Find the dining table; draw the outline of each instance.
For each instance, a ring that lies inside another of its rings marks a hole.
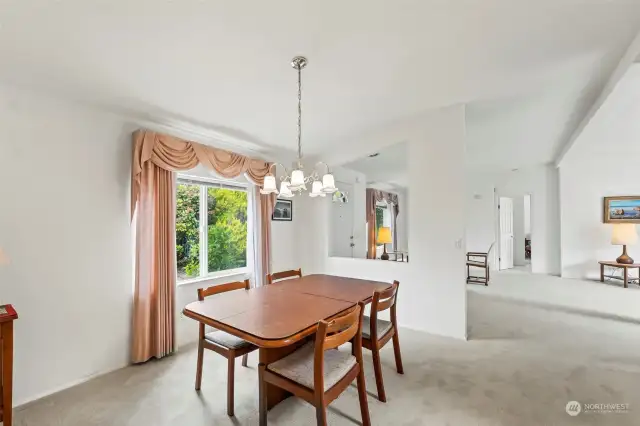
[[[185,316],[248,341],[259,348],[259,363],[267,365],[287,356],[311,339],[316,330],[319,321],[328,320],[339,315],[359,302],[370,303],[375,291],[383,290],[390,287],[391,283],[319,274],[314,274],[286,280],[255,288],[222,293],[209,298],[186,305],[183,312]],[[291,395],[285,390],[266,384],[265,388],[267,409],[270,409]]]

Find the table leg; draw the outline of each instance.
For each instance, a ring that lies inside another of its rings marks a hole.
[[[603,282],[604,282],[604,264],[600,264],[600,281]]]
[[[624,274],[623,272],[624,280],[624,288],[627,288],[628,286],[628,269],[627,267],[623,267]]]
[[[279,348],[259,348],[259,363],[266,365],[265,366],[286,356],[293,352],[308,341],[304,339],[290,346]],[[261,391],[266,392],[267,408],[269,410],[282,401],[292,395],[292,394],[285,390],[271,384],[267,383],[263,386],[259,386]]]

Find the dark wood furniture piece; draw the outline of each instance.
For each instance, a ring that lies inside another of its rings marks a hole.
[[[640,264],[636,263],[632,264],[622,264],[615,261],[599,261],[600,267],[600,281],[604,282],[605,277],[618,280],[622,280],[624,284],[624,288],[628,288],[628,283],[638,282],[640,285]],[[623,269],[623,277],[619,277],[614,275],[605,275],[605,266],[615,268],[619,268]],[[629,269],[634,269],[638,269],[639,277],[633,278],[629,278]]]
[[[234,386],[235,358],[242,356],[242,366],[247,367],[248,354],[258,348],[246,341],[238,337],[220,330],[214,331],[210,333],[205,333],[205,323],[199,323],[199,339],[195,388],[198,392],[201,387],[204,349],[209,349],[227,358],[228,362],[227,393],[227,414],[234,417]],[[217,295],[235,290],[249,290],[250,286],[249,279],[242,282],[235,282],[198,289],[198,301],[204,301],[206,297]]]
[[[296,270],[291,270],[273,273],[267,275],[267,284],[271,284],[275,282],[290,278],[298,278],[303,276],[300,268]]]
[[[487,286],[490,280],[489,256],[494,245],[492,242],[487,252],[469,252],[466,254],[467,258],[466,262],[467,272],[467,276],[466,283],[481,283]],[[481,277],[479,276],[472,276],[470,272],[471,267],[479,268],[484,269],[485,275]]]
[[[374,292],[370,318],[365,316],[362,324],[363,346],[372,351],[372,353],[378,398],[381,402],[386,402],[386,394],[384,388],[380,355],[379,352],[392,338],[397,372],[404,375],[400,349],[396,316],[396,310],[397,294],[399,286],[399,281],[394,281],[393,286],[387,289]],[[378,313],[390,309],[390,321],[378,319]]]
[[[260,423],[267,424],[267,394],[265,386],[269,384],[285,390],[313,405],[316,409],[317,426],[327,426],[326,407],[338,397],[356,378],[362,420],[362,424],[366,426],[370,424],[362,356],[362,335],[361,331],[364,303],[360,302],[350,312],[329,321],[319,321],[315,335],[315,340],[306,344],[289,355],[271,364],[259,364],[260,403]],[[338,346],[348,342],[352,343],[352,353],[337,351]]]
[[[2,421],[4,426],[12,426],[12,416],[13,412],[12,408],[13,374],[13,321],[18,318],[17,313],[11,305],[0,306],[0,355],[1,373],[0,396],[0,421]]]
[[[359,302],[368,303],[372,300],[375,291],[390,288],[389,283],[325,275],[309,275],[296,279],[286,280],[246,291],[235,291],[224,293],[208,299],[188,304],[182,312],[185,316],[241,338],[259,347],[259,364],[268,365],[288,355],[307,342],[309,337],[316,333],[318,321],[328,320],[340,315]],[[268,383],[261,388],[266,396],[266,405],[269,410],[292,394],[287,391]]]

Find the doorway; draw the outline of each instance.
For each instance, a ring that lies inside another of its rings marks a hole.
[[[337,257],[343,257],[352,258],[354,254],[355,241],[354,240],[354,212],[351,204],[335,203],[331,203],[331,226],[333,230],[334,238],[330,238],[330,256]],[[353,194],[353,185],[345,182],[336,182],[342,191],[348,194]]]

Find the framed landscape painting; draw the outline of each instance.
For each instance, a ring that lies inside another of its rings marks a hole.
[[[604,197],[604,223],[640,223],[640,196],[619,196],[615,197]]]

